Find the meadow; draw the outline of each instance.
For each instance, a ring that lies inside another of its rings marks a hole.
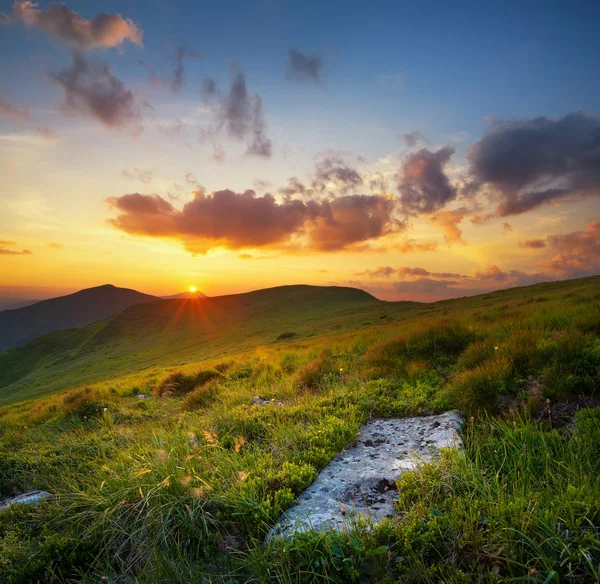
[[[5,377],[0,410],[0,498],[35,489],[48,490],[56,497],[38,505],[14,506],[0,513],[0,582],[212,582],[342,583],[443,582],[598,582],[600,576],[600,276],[501,291],[476,297],[427,304],[387,303],[337,288],[321,299],[302,287],[277,304],[272,293],[248,298],[209,314],[194,330],[208,331],[204,340],[190,334],[190,314],[165,330],[165,320],[133,306],[115,318],[82,329],[55,334],[64,347],[77,348],[70,361],[29,345],[0,355]],[[399,479],[395,515],[374,526],[356,519],[344,532],[307,533],[288,540],[264,540],[272,524],[327,463],[352,441],[361,424],[371,418],[430,414],[457,408],[464,413],[463,450],[451,450]],[[20,356],[30,365],[8,379]]]

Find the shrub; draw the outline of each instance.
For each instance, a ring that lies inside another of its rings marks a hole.
[[[407,340],[407,351],[411,359],[444,360],[450,357],[456,357],[465,350],[474,338],[474,334],[459,322],[454,320],[442,320],[435,324],[411,335]]]
[[[195,374],[187,375],[179,371],[169,374],[155,387],[153,391],[156,396],[179,396],[187,394],[196,388],[201,386],[222,375],[214,369],[207,370],[202,370]]]
[[[187,411],[191,411],[208,407],[215,401],[218,395],[218,385],[215,383],[210,383],[204,386],[199,387],[187,394],[182,405],[183,409]]]
[[[364,360],[369,367],[373,376],[378,377],[382,377],[394,373],[399,373],[403,374],[405,371],[405,364],[407,360],[407,345],[404,337],[399,337],[391,340],[381,342],[372,346],[364,355]]]
[[[457,370],[470,369],[481,365],[493,356],[495,352],[493,343],[489,342],[476,342],[469,345],[463,353],[459,357],[457,363]]]
[[[68,392],[63,399],[63,412],[67,415],[72,415],[82,419],[98,417],[102,415],[104,409],[107,405],[106,401],[101,395],[99,391],[91,387],[84,388]]]
[[[313,390],[318,388],[323,382],[327,376],[335,373],[333,356],[331,350],[326,349],[321,352],[319,356],[302,367],[297,373],[294,380],[295,384],[299,387]]]
[[[285,333],[281,333],[277,338],[277,340],[282,340],[292,338],[298,335],[294,332],[283,332]]]
[[[508,389],[512,374],[512,368],[509,359],[499,357],[474,368],[461,371],[454,376],[448,388],[452,401],[461,409],[467,412],[492,409],[495,405],[498,397]]]

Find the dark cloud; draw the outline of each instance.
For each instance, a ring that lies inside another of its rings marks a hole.
[[[116,128],[139,123],[140,118],[133,93],[125,88],[122,82],[112,74],[107,65],[88,62],[80,52],[73,50],[73,62],[71,67],[51,76],[65,91],[65,102],[63,108],[67,111],[71,111],[91,115],[108,127]]]
[[[416,146],[421,143],[428,143],[427,139],[418,131],[415,131],[410,133],[401,135],[403,138],[408,148],[412,148]]]
[[[402,208],[405,213],[413,215],[435,212],[457,197],[457,192],[450,182],[444,171],[444,167],[449,161],[455,151],[453,147],[447,145],[435,152],[424,148],[415,153],[409,155],[404,159],[399,179],[398,189]]]
[[[120,213],[116,219],[109,220],[112,225],[130,234],[174,238],[180,240],[187,249],[195,253],[203,253],[215,247],[235,249],[268,247],[278,245],[299,251],[305,250],[338,251],[401,230],[403,226],[393,218],[394,201],[388,198],[374,195],[349,195],[329,200],[313,200],[305,201],[289,199],[279,202],[269,193],[259,197],[251,189],[239,194],[226,189],[206,195],[201,189],[195,193],[195,197],[180,210],[158,195],[144,195],[136,193],[108,199],[109,204]]]
[[[493,123],[482,139],[472,146],[469,153],[471,182],[467,189],[470,193],[487,189],[493,199],[499,202],[495,213],[500,216],[518,215],[552,201],[572,196],[595,197],[600,196],[600,119],[576,112],[555,120],[544,117],[519,121],[502,121]]]
[[[228,135],[238,140],[244,140],[248,143],[247,154],[270,157],[272,153],[272,142],[266,135],[266,123],[262,99],[259,94],[249,94],[247,89],[245,75],[234,65],[232,69],[232,75],[229,93],[225,94],[221,93],[213,79],[209,78],[204,79],[202,86],[202,95],[205,102],[216,106],[214,131],[210,132],[212,136],[224,128]]]
[[[24,123],[29,121],[30,117],[29,110],[26,108],[20,108],[11,104],[4,99],[0,98],[0,111],[4,117],[16,122]]]
[[[134,168],[132,169],[125,169],[120,173],[123,177],[139,181],[145,184],[151,183],[154,177],[154,171],[151,169]]]
[[[290,196],[298,194],[301,195],[306,194],[307,190],[306,186],[296,177],[289,177],[288,180],[288,186],[280,188],[279,191],[282,194],[286,196]]]
[[[300,82],[309,81],[319,85],[321,81],[322,57],[317,54],[306,54],[292,48],[288,52],[289,59],[287,64],[286,75],[287,79],[295,80]]]
[[[378,195],[345,195],[320,203],[318,216],[314,220],[314,228],[310,231],[311,247],[323,251],[336,251],[358,243],[379,238],[392,233],[396,233],[404,229],[406,225],[392,218],[396,202],[391,198]]]
[[[514,231],[513,230],[512,226],[509,223],[505,222],[503,224],[503,230],[505,233],[510,232]]]
[[[360,174],[354,169],[348,166],[341,155],[337,154],[331,154],[317,161],[315,168],[315,174],[312,183],[313,189],[321,192],[332,186],[336,189],[344,192],[350,189],[354,189],[362,184],[363,180]]]
[[[538,249],[545,248],[547,243],[543,240],[539,239],[535,239],[533,240],[527,240],[523,242],[520,243],[521,246],[525,248],[534,249]]]
[[[184,60],[187,58],[196,58],[200,55],[197,51],[188,49],[183,46],[177,48],[175,59],[175,68],[172,80],[170,86],[172,90],[177,93],[181,90],[184,82]]]
[[[123,18],[120,14],[99,14],[90,20],[86,20],[82,16],[68,8],[63,4],[50,4],[46,11],[38,9],[36,3],[26,0],[15,0],[11,15],[7,17],[10,22],[22,21],[27,28],[37,28],[58,39],[76,45],[81,48],[109,48],[119,46],[127,40],[139,46],[143,46],[142,39],[142,31],[136,26],[132,20]]]

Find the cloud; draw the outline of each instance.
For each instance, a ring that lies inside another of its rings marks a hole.
[[[469,277],[458,273],[438,272],[432,272],[420,267],[407,267],[393,268],[389,266],[379,266],[374,270],[367,270],[354,274],[357,276],[366,276],[370,278],[389,278],[393,276],[405,279],[419,278],[426,277],[434,279],[463,279]]]
[[[433,294],[437,295],[446,294],[451,291],[457,292],[459,282],[451,280],[439,280],[426,277],[422,277],[414,280],[395,282],[393,286],[395,291],[399,293],[406,293],[431,295]]]
[[[504,222],[503,225],[503,230],[505,233],[512,232],[513,230],[512,226],[507,222]]]
[[[177,93],[181,90],[184,80],[184,60],[187,58],[196,58],[200,55],[197,51],[188,49],[183,46],[178,46],[175,57],[175,64],[176,64],[172,80],[170,86],[173,92]]]
[[[497,202],[496,215],[503,217],[524,213],[548,203],[568,197],[598,197],[600,193],[600,119],[576,112],[557,119],[551,119],[543,117],[516,121],[495,121],[480,140],[469,149],[469,161],[471,181],[466,191],[472,192],[487,191],[491,199]]]
[[[5,246],[14,246],[18,243],[12,240],[0,240],[0,245]]]
[[[245,76],[246,75],[233,64],[229,93],[225,94],[221,93],[213,79],[209,78],[204,79],[202,87],[203,102],[215,105],[215,121],[216,127],[212,133],[217,133],[224,128],[229,136],[238,140],[245,140],[248,145],[246,153],[268,158],[272,153],[272,142],[266,135],[266,122],[261,95],[248,93]]]
[[[462,208],[456,210],[440,211],[429,217],[429,221],[434,225],[442,229],[446,243],[450,244],[455,243],[466,243],[462,237],[462,231],[459,227],[459,225],[468,213],[467,209]]]
[[[438,246],[437,242],[433,240],[423,240],[407,239],[398,243],[397,243],[392,246],[394,250],[404,254],[435,251]]]
[[[14,246],[18,244],[13,241],[0,241],[0,255],[14,256],[19,255],[31,255],[32,253],[29,249],[24,249],[20,251],[9,249],[4,246]]]
[[[49,243],[48,247],[54,249],[63,249],[64,247],[64,246],[55,242],[50,242],[52,243]]]
[[[535,239],[533,240],[527,240],[523,242],[520,243],[521,247],[532,249],[538,249],[545,248],[547,243],[543,240],[539,239]]]
[[[547,247],[556,254],[545,265],[546,269],[562,276],[571,278],[600,273],[600,221],[593,221],[585,231],[577,231],[566,234],[549,236],[546,240]]]
[[[49,140],[53,140],[58,138],[57,134],[50,128],[47,126],[43,125],[41,126],[37,126],[35,129],[36,134],[39,136]]]
[[[289,59],[286,70],[286,79],[295,80],[300,82],[309,81],[319,85],[321,81],[322,60],[320,55],[316,54],[306,54],[294,49],[289,49],[288,54]]]
[[[293,251],[339,251],[401,230],[404,225],[393,218],[394,201],[390,198],[374,195],[348,195],[328,200],[315,200],[303,201],[289,198],[280,203],[270,194],[259,196],[251,189],[239,194],[230,190],[222,190],[207,194],[199,190],[192,201],[187,202],[180,211],[158,195],[129,194],[108,199],[108,203],[120,213],[116,218],[108,221],[115,227],[130,234],[178,239],[192,253],[205,253],[212,248],[223,247],[234,250],[246,248],[263,248],[275,246],[286,246]]]
[[[154,171],[151,169],[132,168],[131,170],[125,169],[120,173],[123,177],[135,180],[138,180],[144,184],[148,184],[151,183],[154,177]]]
[[[453,147],[447,145],[435,151],[424,148],[415,153],[408,155],[403,162],[398,187],[402,209],[407,214],[414,215],[434,212],[456,198],[457,192],[450,182],[444,171],[444,167],[450,160],[455,151]]]
[[[427,139],[418,131],[414,131],[407,134],[403,134],[402,136],[408,148],[412,148],[416,146],[421,143],[428,143]]]
[[[37,28],[62,41],[73,44],[82,49],[99,48],[111,48],[121,45],[127,40],[139,46],[143,46],[142,39],[142,31],[136,26],[132,20],[123,18],[120,14],[101,13],[90,20],[86,20],[80,15],[61,4],[50,4],[47,10],[41,10],[37,8],[37,4],[28,0],[15,0],[11,13],[6,20],[10,22],[22,21],[26,28]]]
[[[0,98],[0,111],[4,117],[16,122],[23,123],[28,122],[30,118],[29,110],[26,108],[19,108],[11,104],[4,99]]]
[[[93,116],[106,126],[112,128],[117,128],[133,124],[138,124],[140,117],[133,93],[125,88],[122,82],[112,74],[107,65],[88,62],[80,52],[73,50],[73,62],[71,67],[50,75],[53,80],[64,89],[65,95],[64,110]]]
[[[350,189],[356,188],[362,184],[363,180],[360,174],[354,169],[348,166],[340,154],[335,153],[326,156],[317,162],[315,168],[315,174],[312,183],[313,189],[321,192],[325,190],[330,186],[345,192]]]

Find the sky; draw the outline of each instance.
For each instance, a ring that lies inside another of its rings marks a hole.
[[[381,299],[432,301],[539,282],[600,274],[600,37],[597,33],[600,3],[591,1],[428,2],[371,2],[254,0],[209,2],[147,0],[43,2],[0,1],[0,301],[47,297],[108,283],[159,295],[173,294],[193,286],[212,296],[287,284],[359,286]]]

